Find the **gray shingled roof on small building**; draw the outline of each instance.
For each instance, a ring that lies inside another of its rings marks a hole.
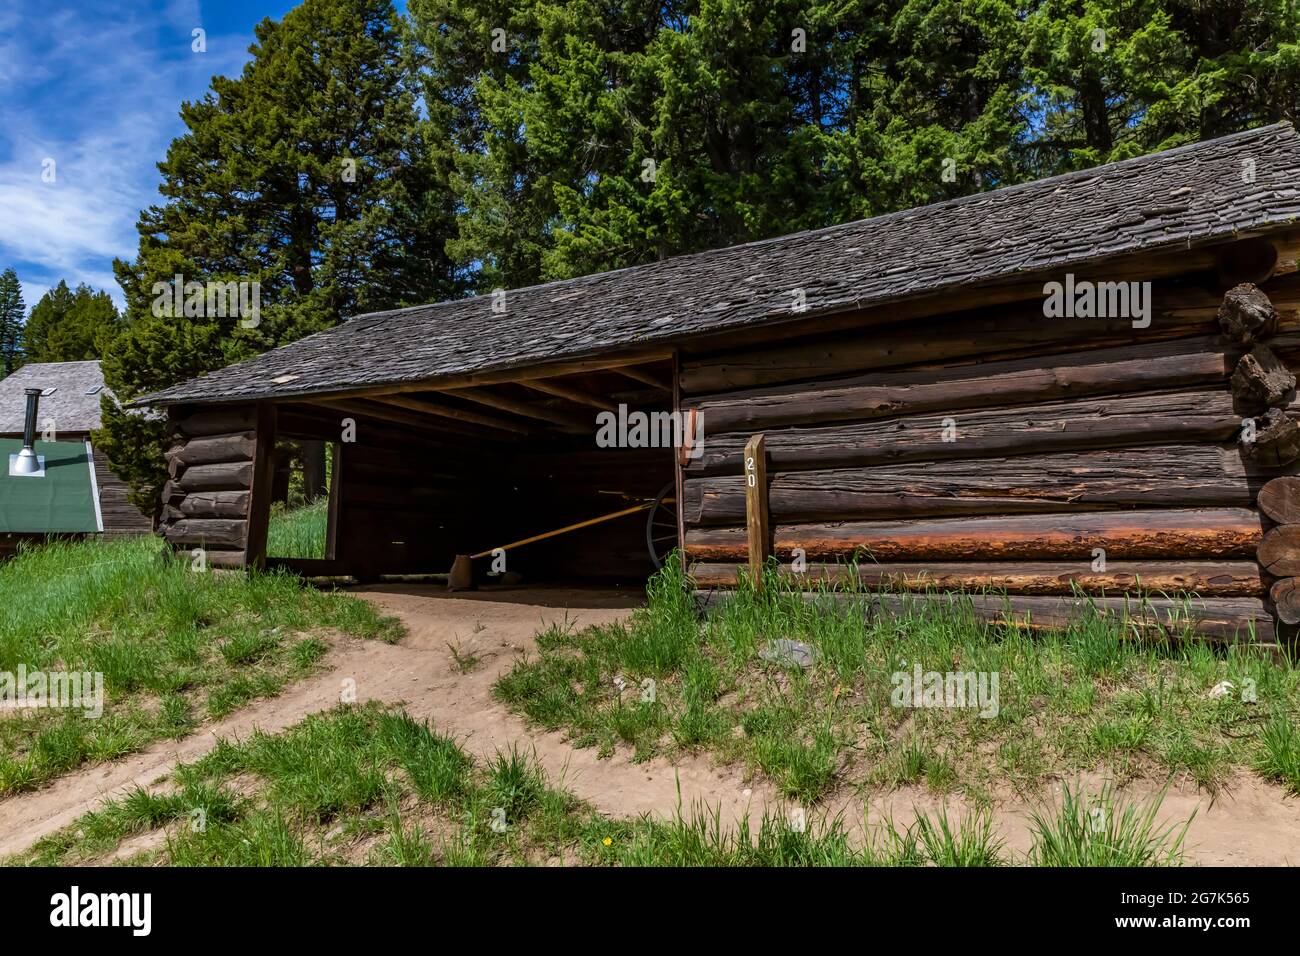
[[[386,385],[598,355],[641,345],[679,343],[697,335],[792,318],[793,289],[802,289],[809,315],[840,312],[1027,274],[1100,262],[1135,252],[1175,249],[1293,224],[1300,220],[1300,138],[1291,124],[1278,124],[1160,153],[865,220],[507,292],[505,314],[493,313],[491,295],[364,315],[252,359],[141,398],[138,403],[214,402],[293,397],[359,387]]]
[[[23,431],[26,407],[25,388],[38,387],[49,392],[41,398],[38,411],[38,431],[43,429],[45,420],[53,420],[57,433],[80,433],[98,429],[101,424],[100,395],[112,392],[106,388],[99,361],[27,364],[0,381],[0,435],[18,435]]]

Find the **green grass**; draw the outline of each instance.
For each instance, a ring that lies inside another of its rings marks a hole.
[[[1034,841],[1029,860],[1035,865],[1057,867],[1143,867],[1180,865],[1183,861],[1183,844],[1191,819],[1180,824],[1157,822],[1162,796],[1139,804],[1117,801],[1112,788],[1108,786],[1092,799],[1066,785],[1063,789],[1063,806],[1056,812],[1033,812],[1031,820]]]
[[[311,672],[328,647],[315,630],[333,630],[364,638],[397,639],[399,626],[360,599],[303,588],[292,576],[197,573],[184,561],[165,559],[157,538],[118,541],[57,542],[24,551],[0,568],[0,671],[82,671],[103,673],[105,705],[102,717],[91,720],[82,711],[28,710],[0,719],[0,795],[31,788],[85,763],[106,760],[140,749],[152,741],[182,737],[204,721],[223,717],[254,699],[276,695],[287,682]]]
[[[176,768],[165,791],[136,790],[119,800],[111,800],[9,863],[60,865],[91,862],[191,866],[297,866],[351,864],[418,866],[580,865],[601,866],[831,866],[1170,865],[1181,861],[1182,828],[1153,824],[1157,803],[1129,808],[1108,792],[1092,799],[1067,793],[1064,807],[1036,816],[1034,845],[1025,857],[1010,853],[997,836],[987,811],[969,811],[958,820],[920,814],[906,827],[889,820],[849,827],[843,817],[808,816],[799,826],[786,814],[771,811],[755,824],[725,825],[720,810],[698,805],[667,820],[604,818],[568,793],[553,786],[532,755],[510,750],[478,766],[455,742],[402,712],[372,703],[314,715],[278,735],[255,734],[243,742],[223,741],[203,759]],[[154,830],[161,834],[153,849],[133,849],[124,842]],[[1111,813],[1109,829],[1092,825],[1098,805]]]
[[[325,558],[328,518],[328,497],[322,497],[310,503],[297,508],[289,509],[277,501],[272,507],[268,530],[267,547],[267,556],[294,558]]]
[[[544,730],[564,732],[573,744],[609,755],[621,748],[636,760],[705,750],[723,762],[739,763],[788,798],[810,804],[842,788],[864,794],[910,785],[990,803],[1009,787],[1027,798],[1052,779],[1097,770],[1120,782],[1142,777],[1163,781],[1175,775],[1214,793],[1234,773],[1254,771],[1300,793],[1300,673],[1291,661],[1279,661],[1240,645],[1215,648],[1199,641],[1139,640],[1102,615],[1085,616],[1064,630],[1041,632],[989,624],[960,602],[941,611],[917,601],[897,617],[864,614],[859,594],[804,596],[770,574],[761,593],[743,585],[734,600],[701,621],[675,561],[648,586],[648,603],[625,623],[584,629],[554,628],[538,636],[537,654],[520,662],[493,686],[497,698]],[[977,708],[893,706],[900,676],[919,663],[925,672],[976,672],[999,677],[997,714],[982,718]],[[806,642],[820,651],[820,660],[806,670],[761,660],[761,646],[780,637]],[[1211,698],[1210,689],[1227,679],[1235,691]],[[655,681],[652,702],[641,691],[647,680]]]

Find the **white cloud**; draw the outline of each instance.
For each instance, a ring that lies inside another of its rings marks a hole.
[[[158,11],[109,1],[96,12],[46,11],[37,0],[27,0],[26,6],[0,12],[0,266],[15,262],[27,292],[32,285],[41,293],[60,278],[108,289],[121,305],[121,291],[111,277],[111,259],[134,257],[138,236],[134,227],[141,209],[159,201],[157,165],[172,138],[184,130],[177,116],[182,100],[200,98],[214,73],[236,74],[246,58],[247,40],[235,37],[209,45],[206,55],[190,53],[190,29],[202,23],[196,0],[168,0]],[[56,182],[42,182],[42,161],[48,157],[55,160]]]

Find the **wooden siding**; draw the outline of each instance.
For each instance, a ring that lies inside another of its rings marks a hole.
[[[994,591],[1014,610],[1047,612],[1047,600],[1080,591],[1106,598],[1161,591],[1194,594],[1211,634],[1274,635],[1273,606],[1267,595],[1277,578],[1256,559],[1264,540],[1269,560],[1282,544],[1255,500],[1268,480],[1298,471],[1284,436],[1263,435],[1268,421],[1286,432],[1299,412],[1288,368],[1300,367],[1300,277],[1292,271],[1260,285],[1277,312],[1253,334],[1228,335],[1219,324],[1226,293],[1208,273],[1152,283],[1152,325],[1138,330],[1127,320],[1044,318],[1041,298],[901,325],[684,355],[680,371],[681,409],[703,417],[704,451],[686,464],[683,486],[684,542],[698,588],[728,589],[747,565],[746,492],[741,452],[755,433],[765,435],[774,552],[783,572],[810,588],[826,580],[897,591]],[[1242,443],[1243,420],[1257,420],[1263,445]]]

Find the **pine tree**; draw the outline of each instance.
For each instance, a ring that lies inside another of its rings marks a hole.
[[[120,330],[120,316],[107,292],[98,292],[81,283],[74,292],[62,280],[33,306],[23,331],[23,352],[27,362],[60,362],[100,359]]]
[[[389,0],[306,0],[277,23],[266,19],[256,27],[252,58],[238,78],[215,77],[205,98],[181,106],[187,132],[173,141],[160,167],[162,203],[142,212],[138,258],[113,266],[127,297],[127,325],[105,357],[106,382],[125,400],[336,324],[344,317],[382,308],[449,298],[458,292],[461,280],[442,247],[454,227],[435,129],[422,126],[402,41],[403,27]],[[166,315],[167,288],[179,274],[184,281],[257,283],[261,321],[233,315]],[[126,474],[147,452],[138,428],[124,429],[120,415],[104,419],[110,461],[131,481],[140,502],[151,500],[165,475],[158,461],[147,478]]]
[[[7,268],[0,276],[0,378],[6,377],[18,368],[23,362],[21,342],[25,305],[22,298],[21,287],[17,274],[12,268]]]

